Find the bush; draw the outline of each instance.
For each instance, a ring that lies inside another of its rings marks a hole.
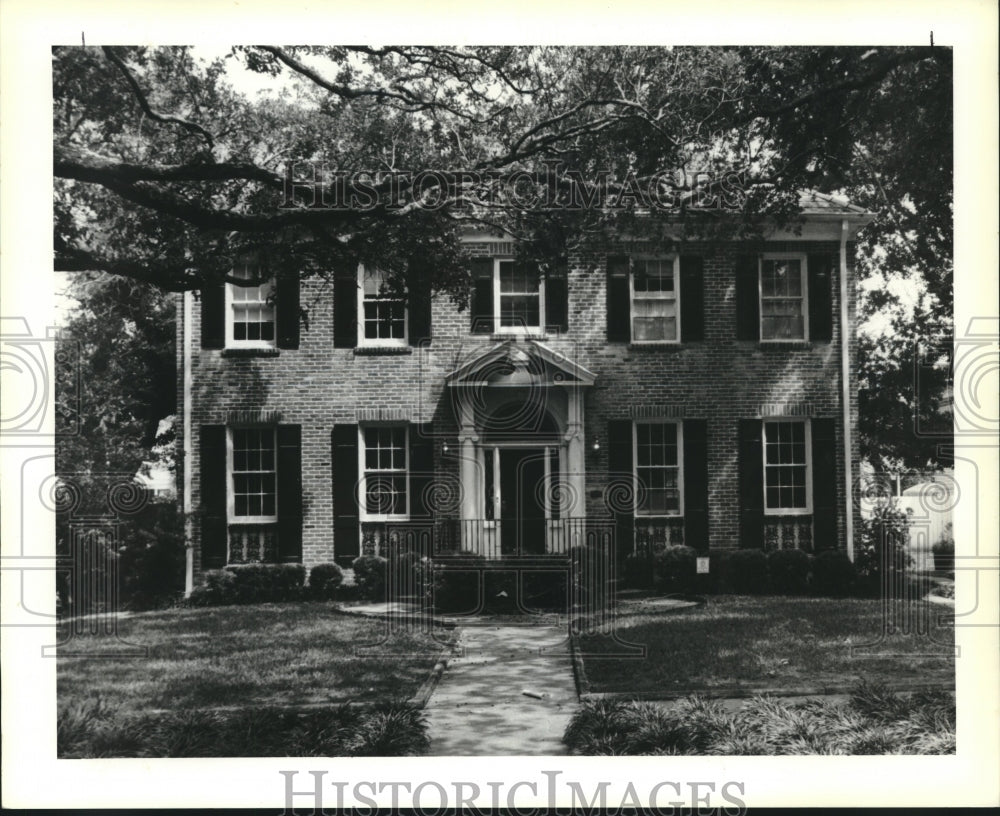
[[[726,591],[738,594],[759,594],[768,592],[768,580],[767,557],[763,550],[753,549],[738,549],[726,552],[722,560],[723,584]]]
[[[387,569],[392,564],[392,585],[389,589],[391,598],[398,598],[405,597],[421,601],[430,598],[432,583],[432,564],[430,559],[422,556],[419,552],[408,550],[399,550],[394,556],[390,555],[387,559]]]
[[[941,537],[932,545],[932,551],[936,570],[948,572],[954,570],[954,557],[955,547],[952,529],[952,522],[947,522],[943,529]]]
[[[481,603],[479,577],[480,573],[479,566],[485,562],[485,558],[477,553],[462,551],[447,559],[433,562],[433,600],[434,608],[439,611],[470,613],[478,609]]]
[[[769,577],[772,590],[782,594],[796,595],[805,593],[808,589],[813,566],[813,557],[802,550],[789,549],[772,551],[767,555]]]
[[[903,573],[914,564],[908,552],[910,513],[899,506],[897,498],[890,498],[877,501],[870,518],[863,519],[861,527],[859,545],[856,555],[855,566],[859,575],[870,588],[877,587],[884,572],[895,574]]]
[[[696,552],[693,548],[682,545],[668,547],[654,554],[653,559],[653,580],[655,590],[659,593],[691,593],[695,591],[696,573]]]
[[[378,601],[386,600],[386,581],[387,563],[385,558],[375,555],[361,555],[352,562],[355,578],[355,583],[358,588],[359,595],[362,599]]]
[[[850,593],[855,583],[857,574],[855,567],[845,552],[837,550],[828,550],[818,554],[813,561],[813,569],[812,592],[817,595],[823,596],[842,597]]]
[[[187,599],[187,603],[193,606],[208,606],[227,605],[237,603],[236,582],[236,577],[231,571],[223,570],[206,571],[203,576],[203,585],[195,588]]]
[[[236,602],[244,604],[294,600],[300,597],[305,578],[305,570],[301,564],[274,564],[257,563],[226,566],[226,570],[235,577],[234,587],[236,596]]]
[[[625,556],[622,563],[621,575],[624,586],[631,588],[649,588],[652,582],[651,563],[650,557],[646,553],[632,552]]]
[[[335,563],[322,563],[316,565],[310,570],[309,579],[309,589],[312,596],[319,599],[332,600],[343,582],[344,575],[341,567]]]

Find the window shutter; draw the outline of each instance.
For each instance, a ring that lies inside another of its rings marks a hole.
[[[335,560],[339,563],[349,565],[360,553],[360,529],[357,490],[359,460],[358,455],[358,426],[354,424],[343,424],[332,427],[332,468]]]
[[[433,515],[432,507],[428,503],[430,489],[434,481],[434,453],[433,426],[430,422],[423,424],[411,424],[409,431],[410,511],[411,518],[426,518]]]
[[[300,291],[300,283],[297,274],[278,277],[276,288],[276,323],[277,347],[284,349],[299,349]]]
[[[835,420],[830,418],[817,418],[811,420],[813,488],[813,521],[815,550],[819,551],[837,548],[836,442],[836,433]]]
[[[545,290],[545,301],[546,305],[545,328],[547,332],[568,332],[568,299],[567,270],[564,263],[560,263],[551,267],[544,282]]]
[[[702,418],[683,421],[684,491],[684,543],[701,552],[707,552],[709,544],[708,533],[708,472],[707,449],[707,422]]]
[[[207,285],[201,289],[200,295],[201,303],[201,347],[207,349],[220,349],[225,347],[225,301],[224,284],[217,285]]]
[[[739,477],[740,499],[740,548],[759,549],[763,547],[763,472],[762,421],[754,420],[739,420]]]
[[[472,262],[473,289],[471,303],[471,333],[482,333],[491,334],[494,330],[493,275],[493,258],[475,258]]]
[[[630,342],[629,266],[629,259],[624,256],[609,256],[607,260],[607,284],[606,301],[607,323],[607,342]]]
[[[431,289],[429,275],[421,269],[408,284],[408,310],[407,315],[409,323],[408,329],[409,345],[416,347],[429,345],[432,337],[431,314]]]
[[[352,348],[356,346],[358,333],[357,326],[357,303],[358,291],[357,270],[351,271],[340,270],[335,276],[334,283],[334,299],[333,310],[334,332],[334,348]]]
[[[759,291],[758,278],[758,260],[756,255],[741,255],[737,257],[735,270],[736,296],[736,335],[738,340],[760,341]]]
[[[835,256],[827,254],[808,255],[807,263],[808,269],[808,278],[809,340],[819,342],[830,342],[832,338],[832,273]]]
[[[201,522],[201,559],[203,569],[215,569],[223,567],[227,561],[228,541],[227,504],[227,460],[226,427],[222,425],[201,425],[200,430],[200,480],[202,517]]]
[[[634,496],[634,472],[633,465],[632,424],[631,420],[610,420],[608,424],[608,482],[626,480],[630,486],[624,501],[616,502],[616,506],[608,508],[614,513],[616,532],[616,552],[619,559],[623,558],[634,550],[634,503],[628,499]]]
[[[277,427],[277,484],[278,500],[277,504],[278,528],[278,561],[283,562],[299,563],[302,559],[302,516],[301,425],[282,424]]]
[[[704,337],[704,328],[703,259],[699,256],[682,256],[680,260],[680,299],[681,321],[681,342],[703,341]]]

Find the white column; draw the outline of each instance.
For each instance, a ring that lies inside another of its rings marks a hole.
[[[470,534],[471,520],[479,518],[479,498],[484,490],[480,483],[476,444],[478,437],[475,432],[471,407],[463,402],[461,409],[461,428],[459,434],[460,476],[462,490],[461,509],[461,540],[462,548],[467,549],[480,540],[480,535]]]

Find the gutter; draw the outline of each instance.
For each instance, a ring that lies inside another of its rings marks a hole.
[[[839,252],[840,270],[841,375],[842,381],[842,392],[845,489],[845,531],[847,553],[851,561],[854,562],[853,487],[852,464],[851,456],[852,448],[852,433],[850,409],[849,312],[848,306],[847,253],[847,242],[849,231],[849,221],[845,218],[841,222],[840,248]]]
[[[189,597],[193,590],[194,556],[192,541],[192,509],[191,416],[191,394],[192,390],[191,361],[192,320],[193,294],[190,290],[183,292],[182,311],[182,386],[183,436],[182,451],[183,473],[183,491],[182,506],[184,517],[185,539],[185,597]]]

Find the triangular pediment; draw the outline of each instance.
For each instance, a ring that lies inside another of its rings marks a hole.
[[[537,341],[520,341],[512,339],[486,349],[467,361],[446,376],[446,382],[451,386],[465,386],[469,385],[507,387],[550,385],[575,385],[588,386],[593,384],[596,376],[584,367],[570,360],[564,355]]]

